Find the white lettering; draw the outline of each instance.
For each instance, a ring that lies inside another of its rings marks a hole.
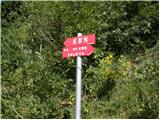
[[[78,47],[78,50],[81,50],[81,47]]]
[[[68,53],[67,56],[70,57],[81,56],[85,54],[84,52],[75,52],[73,53]]]
[[[87,43],[88,41],[88,37],[84,37],[84,43]]]
[[[86,50],[87,48],[88,47],[84,46],[83,45],[82,50]]]
[[[82,38],[78,38],[78,44],[82,43]]]
[[[67,51],[68,53],[68,49],[67,48],[62,51],[66,52]]]
[[[77,51],[77,48],[73,48],[73,51]]]
[[[77,38],[73,39],[73,44],[77,44],[77,39],[75,39]]]

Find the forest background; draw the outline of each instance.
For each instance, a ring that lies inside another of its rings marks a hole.
[[[50,118],[60,119],[75,118],[75,95],[76,59],[72,58],[67,59],[63,59],[61,54],[64,40],[68,37],[72,37],[77,35],[77,33],[88,34],[94,33],[96,36],[95,52],[90,56],[86,57],[82,57],[83,62],[82,89],[82,118],[155,118],[159,118],[159,82],[158,78],[159,72],[159,23],[159,1],[153,1],[85,1],[12,1],[2,1],[1,4],[1,89],[2,93],[1,98],[1,118]]]

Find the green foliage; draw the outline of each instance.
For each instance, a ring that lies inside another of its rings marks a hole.
[[[102,67],[98,68],[94,68],[94,67],[88,70],[88,75],[92,75],[92,78],[88,77],[88,78],[85,83],[86,84],[85,88],[85,94],[87,94],[91,95],[89,101],[86,101],[86,102],[83,107],[87,109],[86,113],[83,117],[92,118],[133,118],[142,118],[147,118],[149,119],[154,118],[158,118],[158,116],[157,116],[159,112],[157,108],[159,107],[158,102],[158,94],[159,89],[158,84],[159,84],[158,77],[158,59],[159,61],[158,54],[158,43],[155,47],[147,51],[144,56],[141,56],[136,58],[136,63],[135,61],[127,65],[132,66],[128,72],[127,68],[128,69],[125,65],[124,70],[121,66],[121,70],[116,70],[111,67],[107,66],[116,64],[117,62],[110,64],[111,58],[113,59],[111,54],[106,57],[101,61],[109,64],[107,65],[105,64],[104,63]],[[124,71],[129,73],[124,75],[118,74]],[[116,69],[122,65],[127,62],[120,62],[123,64],[117,65]],[[123,61],[127,60],[124,56]],[[122,61],[122,58],[118,58]],[[103,74],[99,74],[100,71]],[[103,68],[106,67],[106,69]]]
[[[1,70],[2,108],[2,118],[47,118],[55,118],[59,119],[75,118],[75,86],[76,62],[75,58],[63,59],[61,53],[64,40],[68,37],[76,36],[78,31],[84,34],[96,34],[95,52],[91,56],[83,57],[83,83],[82,106],[82,118],[158,118],[158,89],[158,32],[158,2],[154,1],[138,2],[132,1],[122,2],[116,2],[112,1],[102,2],[96,1],[92,2],[84,1],[32,1],[28,2],[8,1],[3,1],[1,4],[2,35],[1,48],[1,56],[2,60],[1,65]]]
[[[126,56],[121,55],[119,59],[113,59],[113,54],[108,54],[110,55],[104,58],[100,61],[100,65],[98,66],[100,66],[99,71],[101,72],[97,73],[105,77],[106,78],[110,78],[114,79],[118,77],[118,78],[122,78],[126,76],[128,72],[131,68],[131,63],[128,61],[127,60],[125,57]]]
[[[140,51],[143,51],[151,46],[158,40],[155,39],[157,39],[154,34],[156,33],[158,36],[158,33],[157,28],[153,25],[156,25],[156,23],[158,28],[158,12],[156,10],[157,6],[156,2],[107,2],[106,3],[103,20],[103,26],[101,36],[104,40],[101,40],[101,46],[105,49],[113,51],[117,54],[126,53],[130,52],[133,54]],[[149,13],[148,15],[148,11],[150,11]]]

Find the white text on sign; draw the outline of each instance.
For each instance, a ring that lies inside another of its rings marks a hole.
[[[88,41],[88,37],[84,37],[82,38],[74,38],[73,41],[73,45],[75,45],[83,43],[87,43]]]
[[[67,57],[71,57],[80,56],[86,54],[83,52],[77,52],[73,53],[69,53],[68,52]]]
[[[66,47],[77,46],[81,45],[94,44],[95,42],[95,34],[91,34],[89,35],[85,35],[76,37],[68,38],[65,40],[64,44]]]
[[[69,47],[63,48],[62,53],[62,57],[65,58],[79,56],[89,56],[94,50],[94,48],[90,45],[85,45],[85,46],[71,47]]]
[[[73,52],[74,51],[85,50],[87,50],[87,46],[83,46],[79,47],[75,47],[71,48]],[[64,47],[63,52],[68,52],[69,50],[69,48],[65,48]]]

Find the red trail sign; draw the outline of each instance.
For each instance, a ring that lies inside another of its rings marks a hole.
[[[65,40],[64,44],[66,47],[77,46],[89,44],[95,44],[95,34],[88,34],[90,35],[85,35],[76,37],[68,38]]]
[[[91,55],[94,50],[94,48],[90,45],[85,45],[83,46],[79,46],[73,47],[63,48],[62,53],[62,57],[65,58],[79,56],[87,56]]]

